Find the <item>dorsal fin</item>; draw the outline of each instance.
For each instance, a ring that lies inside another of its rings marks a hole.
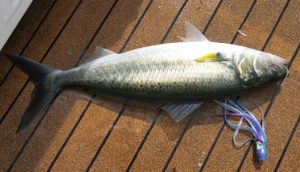
[[[186,33],[185,37],[178,37],[184,42],[194,42],[209,41],[194,25],[189,22],[185,22],[185,31]]]

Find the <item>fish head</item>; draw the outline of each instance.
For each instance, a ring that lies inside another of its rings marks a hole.
[[[256,86],[271,81],[281,79],[287,76],[288,70],[287,66],[288,62],[284,59],[278,56],[268,53],[252,49],[247,49],[235,54],[233,60],[233,64],[238,72],[241,79],[244,83]]]
[[[267,151],[266,147],[266,143],[264,143],[260,141],[256,141],[256,154],[259,160],[261,161],[265,161],[267,157],[268,152]]]

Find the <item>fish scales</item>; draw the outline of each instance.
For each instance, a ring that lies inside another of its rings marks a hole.
[[[205,100],[234,94],[238,91],[242,91],[245,87],[239,80],[235,70],[220,62],[198,63],[193,60],[181,58],[159,58],[162,56],[155,57],[142,57],[134,59],[126,58],[128,59],[118,63],[109,63],[105,64],[99,63],[94,65],[81,67],[74,72],[74,71],[63,74],[60,82],[64,85],[69,85],[82,87],[88,89],[97,90],[100,92],[107,92],[126,98],[130,98],[149,101],[188,101]]]

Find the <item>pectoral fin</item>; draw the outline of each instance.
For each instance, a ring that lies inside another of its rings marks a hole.
[[[218,61],[218,53],[208,53],[195,59],[196,62],[200,62],[211,61]]]
[[[207,53],[195,59],[196,62],[200,62],[213,61],[222,61],[222,62],[226,61],[230,61],[230,59],[226,58],[225,55],[221,54],[223,53],[217,52],[209,52],[211,53]]]
[[[196,110],[199,106],[203,104],[203,102],[198,102],[194,103],[186,103],[188,104],[181,103],[176,104],[178,103],[171,104],[173,103],[167,104],[161,107],[164,110],[177,122],[181,121],[181,120],[189,115]]]

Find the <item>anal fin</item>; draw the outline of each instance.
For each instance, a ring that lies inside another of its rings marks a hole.
[[[181,121],[183,119],[189,115],[193,112],[200,106],[204,103],[202,102],[197,102],[195,103],[172,103],[166,104],[160,108],[164,110],[173,118],[171,119],[173,119],[177,122]]]

